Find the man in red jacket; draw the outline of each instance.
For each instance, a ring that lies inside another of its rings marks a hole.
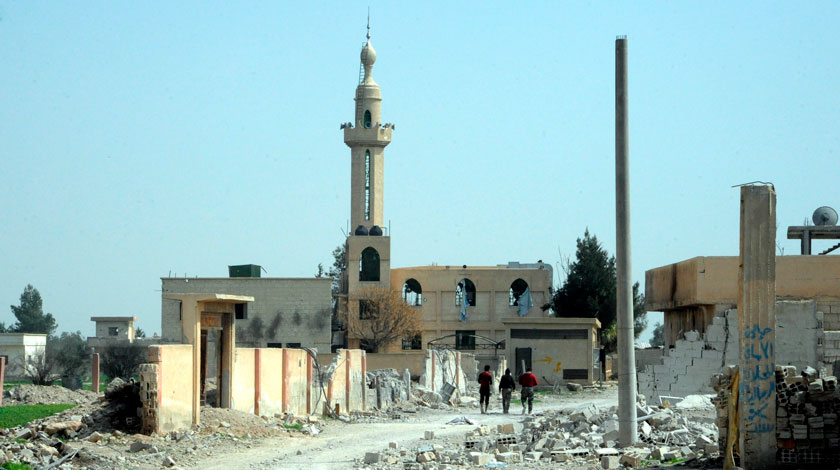
[[[526,406],[526,399],[527,401],[527,410],[530,415],[532,411],[534,395],[533,388],[538,385],[537,379],[532,372],[532,368],[528,367],[525,373],[519,377],[519,382],[522,387],[521,392],[521,398],[523,409],[523,414],[525,414]]]
[[[492,375],[489,371],[491,366],[485,364],[484,371],[478,377],[478,381],[480,385],[480,391],[479,389],[480,399],[481,413],[486,414],[489,407],[489,399],[491,391],[491,385],[493,381]]]

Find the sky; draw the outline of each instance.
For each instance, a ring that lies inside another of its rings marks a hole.
[[[352,119],[368,5],[377,60],[373,74],[383,93],[383,120],[397,126],[385,154],[385,218],[392,234],[392,266],[487,265],[543,260],[553,264],[574,253],[576,240],[588,228],[612,254],[615,250],[614,133],[614,40],[618,34],[628,36],[632,268],[633,279],[644,284],[645,270],[697,256],[738,255],[739,191],[731,186],[756,180],[773,182],[778,195],[777,243],[781,254],[799,254],[799,241],[786,239],[786,226],[803,224],[818,206],[840,206],[838,178],[840,42],[836,40],[837,2],[283,2],[0,2],[0,305],[16,305],[27,283],[36,286],[62,331],[94,332],[90,316],[136,316],[146,333],[160,332],[160,277],[226,277],[228,265],[259,263],[271,277],[311,277],[343,240],[350,214],[350,155],[338,126]],[[10,309],[2,307],[0,321],[15,322]],[[815,252],[829,247],[831,241],[814,241]]]

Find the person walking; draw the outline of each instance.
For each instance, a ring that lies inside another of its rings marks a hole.
[[[535,376],[532,372],[532,368],[528,367],[525,373],[519,377],[519,383],[522,387],[521,392],[521,398],[523,409],[522,414],[525,414],[526,408],[526,399],[527,401],[527,410],[528,414],[531,414],[533,405],[534,395],[533,387],[537,386],[538,382]]]
[[[493,380],[489,365],[485,365],[484,370],[478,377],[480,399],[481,413],[485,415],[488,411],[489,405],[489,399],[491,391],[491,385]]]
[[[510,405],[512,392],[515,390],[515,382],[511,374],[510,369],[506,369],[504,375],[500,378],[499,390],[502,397],[503,411],[504,414],[508,414]]]

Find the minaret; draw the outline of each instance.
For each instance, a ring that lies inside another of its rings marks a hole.
[[[354,122],[344,127],[344,141],[351,151],[351,230],[355,232],[362,225],[368,232],[374,226],[383,227],[384,149],[391,141],[392,125],[383,123],[381,117],[381,90],[372,77],[372,69],[376,59],[376,53],[370,42],[370,29],[368,24],[367,40],[361,51],[361,62],[364,72],[356,89],[355,100],[355,117]]]
[[[384,149],[391,141],[393,125],[381,123],[381,91],[372,76],[372,69],[376,59],[376,53],[370,42],[370,28],[368,23],[367,39],[361,51],[361,66],[363,70],[355,94],[355,122],[343,124],[344,141],[351,151],[351,231],[346,241],[347,269],[342,280],[342,300],[339,304],[339,311],[346,315],[348,331],[360,331],[356,326],[365,324],[364,299],[366,289],[374,287],[390,289],[390,235],[383,233],[384,207]],[[363,336],[354,336],[348,333],[347,344],[350,348],[367,348]]]

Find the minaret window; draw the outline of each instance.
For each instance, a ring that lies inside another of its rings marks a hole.
[[[377,250],[371,247],[366,247],[361,253],[359,279],[361,281],[371,281],[378,282],[380,279],[380,258]]]
[[[404,300],[408,305],[417,306],[422,306],[422,288],[419,282],[415,278],[410,278],[404,283],[403,288],[403,296]]]
[[[366,110],[364,114],[364,127],[367,128],[371,128],[372,124],[371,119],[371,114],[369,110]]]
[[[520,298],[525,292],[528,288],[528,284],[524,280],[520,279],[516,279],[511,285],[509,291],[509,306],[518,306],[518,302]]]
[[[365,220],[370,220],[370,154],[369,150],[366,150],[365,155]]]
[[[476,306],[476,291],[474,283],[470,280],[465,278],[457,284],[455,294],[455,305],[460,306],[462,301],[466,301],[467,306]]]

